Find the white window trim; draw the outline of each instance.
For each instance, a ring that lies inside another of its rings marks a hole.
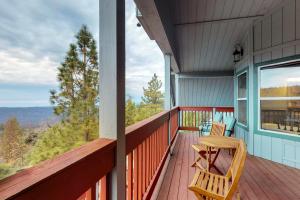
[[[242,125],[240,126],[247,127],[248,125],[248,73],[249,72],[245,71],[237,75],[237,114],[236,112],[237,116],[237,124]],[[245,74],[246,76],[246,97],[240,98],[238,97],[239,87],[239,77]],[[238,115],[239,111],[238,104],[239,101],[246,101],[246,123],[243,123],[239,121],[239,117]]]
[[[261,69],[266,67],[275,66],[283,64],[290,63],[297,61],[300,61],[300,59],[295,59],[297,60],[286,61],[288,62],[283,62],[272,64],[260,66],[257,69],[257,82],[258,80],[257,87],[257,98],[257,127],[258,131],[262,131],[265,132],[278,134],[283,135],[288,135],[298,137],[300,137],[300,135],[289,133],[282,132],[273,130],[263,129],[261,127],[261,115],[260,117],[261,111],[260,100],[279,100],[279,99],[282,100],[294,100],[294,97],[261,97],[260,95],[261,77]],[[300,99],[300,97],[295,97],[297,98],[296,100]]]
[[[247,98],[237,98],[238,102],[239,101],[247,100]]]

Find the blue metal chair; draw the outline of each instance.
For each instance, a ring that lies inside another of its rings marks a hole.
[[[223,113],[217,112],[216,112],[213,118],[213,121],[212,122],[210,121],[206,122],[202,122],[201,126],[199,126],[199,135],[203,135],[206,136],[210,134],[210,132],[212,125],[213,122],[217,122],[218,123],[222,122],[223,115],[221,114]]]
[[[223,118],[223,123],[226,125],[225,136],[230,137],[232,134],[234,130],[235,122],[236,124],[236,119],[234,117],[230,116],[227,116]]]

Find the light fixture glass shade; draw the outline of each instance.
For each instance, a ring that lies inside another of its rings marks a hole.
[[[235,63],[240,61],[241,57],[241,52],[236,49],[235,50],[233,53],[234,61]]]

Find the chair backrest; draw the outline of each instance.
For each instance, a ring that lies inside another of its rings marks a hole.
[[[223,121],[225,125],[226,123],[226,127],[225,136],[230,137],[233,132],[234,127],[236,122],[236,119],[234,117],[230,116],[227,116],[223,118]]]
[[[221,112],[216,112],[214,116],[213,117],[213,122],[221,122],[222,121],[223,115]]]
[[[220,136],[224,136],[226,128],[226,125],[221,123],[213,122],[212,125],[211,132],[210,130],[210,135]]]
[[[246,146],[244,142],[245,141],[240,140],[236,149],[236,151],[230,167],[226,175],[229,179],[231,176],[232,182],[225,199],[231,199],[235,192],[237,188],[239,180],[241,176],[245,164],[247,149],[246,151]]]

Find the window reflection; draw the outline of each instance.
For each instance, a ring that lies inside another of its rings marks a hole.
[[[247,125],[247,76],[246,72],[238,76],[238,100],[237,98],[238,104],[238,122],[242,124]]]
[[[298,134],[300,133],[300,100],[293,100],[295,101],[287,100],[278,101],[276,100],[262,100],[261,103],[261,128],[264,129],[274,130],[278,131],[291,133]]]
[[[266,68],[261,70],[260,93],[260,102],[261,128],[264,129],[278,131],[285,133],[296,134],[300,134],[300,67],[296,66],[291,67],[273,68]]]
[[[247,101],[245,100],[240,100],[242,101],[238,101],[238,121],[241,123],[246,125],[247,123],[247,114],[246,116],[247,106],[246,108],[247,104]]]
[[[243,74],[238,77],[238,98],[246,98],[246,73]]]
[[[263,69],[261,71],[261,81],[260,85],[261,87],[260,92],[260,96],[263,97],[300,97],[300,67],[286,67],[282,68],[275,68],[267,69],[269,68]]]

